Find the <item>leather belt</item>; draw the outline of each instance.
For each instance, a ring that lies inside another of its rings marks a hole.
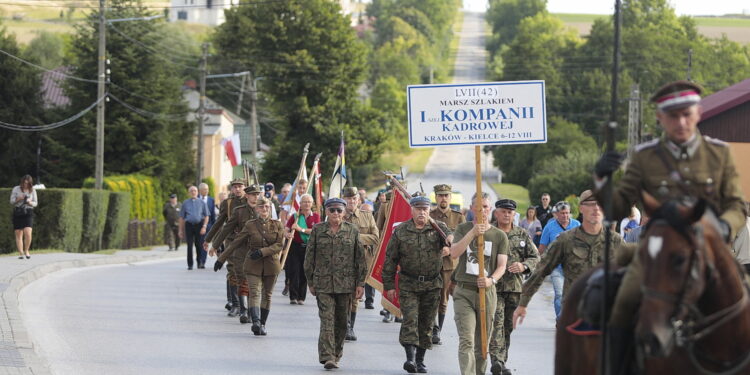
[[[478,292],[478,287],[476,283],[457,282],[457,285],[462,288],[476,292]]]

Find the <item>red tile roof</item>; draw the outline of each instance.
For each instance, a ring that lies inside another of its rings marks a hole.
[[[701,117],[701,121],[705,121],[712,117],[746,102],[750,101],[750,78],[726,88],[702,99],[700,103],[703,110]]]

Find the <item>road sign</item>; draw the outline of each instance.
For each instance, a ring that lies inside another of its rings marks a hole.
[[[411,85],[407,87],[409,136],[410,148],[458,145],[489,145],[547,143],[546,122],[545,91],[545,81],[513,81],[447,85]]]

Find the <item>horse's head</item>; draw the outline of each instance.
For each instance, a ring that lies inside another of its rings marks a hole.
[[[696,305],[714,276],[714,268],[713,251],[706,251],[707,247],[715,248],[721,242],[719,234],[718,221],[712,210],[707,209],[707,203],[702,200],[690,203],[674,200],[661,205],[651,196],[644,193],[644,208],[651,218],[646,228],[639,250],[639,258],[643,266],[643,297],[636,334],[646,356],[657,357],[669,355],[676,344],[675,339],[680,340],[680,327],[696,309]]]

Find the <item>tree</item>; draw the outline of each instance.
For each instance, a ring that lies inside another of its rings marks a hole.
[[[520,24],[526,17],[532,17],[540,13],[546,13],[546,0],[490,0],[486,18],[492,29],[492,36],[488,39],[487,48],[491,56],[495,56],[497,51],[504,45],[509,44],[516,36]]]
[[[341,131],[345,134],[347,145],[346,153],[347,163],[354,165],[369,163],[377,159],[379,150],[386,137],[380,115],[361,101],[358,92],[364,81],[367,71],[367,48],[357,39],[347,17],[343,16],[337,3],[326,0],[293,0],[282,2],[267,2],[251,3],[225,11],[226,22],[218,27],[213,39],[219,56],[229,64],[253,72],[255,76],[263,76],[269,84],[264,84],[263,95],[268,99],[269,107],[278,117],[279,121],[275,126],[279,131],[263,164],[263,178],[278,181],[290,181],[298,168],[299,159],[304,143],[311,142],[310,153],[324,152],[321,164],[325,175],[332,169]]]
[[[551,117],[548,122],[548,139],[546,144],[496,146],[492,147],[495,163],[503,171],[504,179],[515,184],[526,186],[532,176],[540,170],[552,159],[566,154],[571,151],[588,149],[596,150],[596,143],[591,137],[582,132],[579,126],[560,117]]]
[[[141,115],[114,100],[107,103],[105,123],[104,174],[120,174],[141,173],[152,176],[159,176],[163,184],[177,186],[193,177],[195,154],[191,146],[196,123],[187,120],[189,112],[181,88],[185,78],[180,73],[181,69],[191,63],[189,59],[166,47],[171,45],[163,31],[164,20],[123,22],[107,25],[107,57],[111,61],[108,90],[117,98],[132,106],[143,110]],[[46,168],[54,168],[55,185],[78,187],[86,177],[93,176],[96,126],[95,111],[92,111],[70,126],[54,132],[45,138],[50,144]],[[98,14],[94,12],[87,16],[88,21],[77,26],[66,61],[76,76],[90,78],[97,77],[98,43]],[[71,113],[97,101],[96,84],[78,81],[68,81],[64,89],[71,100]],[[153,14],[135,0],[112,0],[105,18],[112,19],[149,16]]]
[[[57,34],[47,31],[42,30],[37,32],[37,36],[29,42],[29,44],[24,50],[24,54],[25,58],[36,62],[40,65],[48,69],[54,69],[61,66],[63,58],[63,39]]]
[[[5,55],[0,55],[0,121],[8,123],[26,125],[35,125],[44,122],[40,112],[41,104],[41,71]],[[22,175],[29,174],[36,178],[36,151],[39,137],[37,133],[13,131],[0,127],[0,185],[5,186],[12,186],[17,185]],[[5,28],[0,25],[0,49],[18,57],[21,52],[14,35],[6,33]]]
[[[546,161],[540,170],[529,180],[528,185],[529,197],[538,197],[545,193],[549,193],[554,200],[561,200],[570,195],[577,195],[587,189],[592,189],[593,180],[592,179],[593,168],[600,155],[595,147],[588,149],[578,149],[572,150],[562,155],[554,157]]]

